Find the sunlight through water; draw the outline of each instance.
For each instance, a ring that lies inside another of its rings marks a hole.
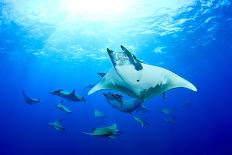
[[[126,0],[64,0],[60,2],[59,6],[60,10],[61,10],[67,13],[69,17],[74,17],[74,18],[78,16],[80,17],[93,19],[96,20],[106,20],[106,19],[118,17],[123,15],[124,13],[128,8],[128,1]]]
[[[205,1],[187,0],[27,0],[5,0],[4,8],[2,9],[1,16],[6,24],[15,24],[21,29],[22,33],[26,33],[28,35],[20,35],[21,42],[31,42],[31,44],[26,44],[22,47],[24,51],[32,54],[36,56],[49,56],[55,59],[60,58],[71,61],[78,59],[82,61],[90,59],[107,60],[106,48],[108,47],[120,50],[118,46],[122,44],[135,53],[142,52],[141,48],[150,45],[154,47],[150,52],[161,55],[168,54],[166,45],[157,43],[157,37],[164,37],[169,36],[174,38],[180,33],[185,30],[190,33],[195,31],[201,25],[196,22],[199,15],[210,13],[210,10],[220,6],[229,4],[226,0],[221,1],[218,5],[211,6],[214,1],[209,2]],[[212,34],[217,26],[214,22],[207,33],[212,38]],[[201,24],[209,24],[214,21],[217,17],[211,17]],[[188,22],[196,23],[195,27],[186,25]],[[195,9],[196,5],[199,5],[199,9]],[[187,18],[185,14],[190,14]],[[40,42],[38,49],[38,41]],[[3,26],[2,31],[5,30]]]

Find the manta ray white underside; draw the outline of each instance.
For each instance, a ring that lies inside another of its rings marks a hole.
[[[103,90],[107,89],[120,91],[132,97],[134,97],[138,99],[143,102],[148,100],[149,99],[154,96],[159,95],[169,90],[176,88],[186,88],[195,91],[197,91],[196,87],[191,83],[183,78],[172,72],[166,69],[156,66],[149,65],[142,63],[141,63],[143,68],[140,71],[136,70],[132,64],[128,64],[114,67],[106,73],[106,74],[97,85],[94,86],[88,93],[88,95],[95,93],[96,91]]]

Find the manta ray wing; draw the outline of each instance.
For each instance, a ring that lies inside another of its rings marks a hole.
[[[90,95],[100,90],[115,90],[123,92],[133,97],[139,98],[129,89],[128,90],[128,86],[127,83],[120,78],[114,68],[113,68],[109,71],[108,71],[106,75],[101,79],[99,83],[94,86],[88,93],[88,95]]]
[[[129,65],[117,66],[115,67],[117,71],[118,74],[121,78],[127,85],[130,91],[131,91],[141,100],[145,101],[154,96],[175,88],[186,88],[195,91],[197,91],[196,87],[188,81],[174,73],[166,69],[159,67],[145,64],[141,64],[143,65],[143,69],[138,71],[134,69],[134,65]]]

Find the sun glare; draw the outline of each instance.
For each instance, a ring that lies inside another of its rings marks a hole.
[[[128,10],[128,4],[127,0],[62,0],[60,4],[60,8],[68,14],[69,16],[74,17],[78,16],[82,18],[87,18],[98,19],[105,19],[118,17],[124,14],[126,10],[127,8]]]

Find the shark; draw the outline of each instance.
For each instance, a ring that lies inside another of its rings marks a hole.
[[[59,90],[51,91],[50,94],[58,96],[63,98],[69,101],[78,102],[84,102],[85,100],[85,98],[76,94],[75,89],[71,92],[65,91],[62,89],[57,89]]]
[[[56,107],[61,110],[67,113],[72,113],[72,111],[67,107],[63,104],[63,100],[61,100],[60,103],[57,104]]]
[[[96,117],[103,118],[107,118],[107,115],[106,115],[102,112],[98,110],[94,110],[93,113],[94,111],[94,116]]]
[[[133,116],[134,120],[138,122],[141,126],[141,127],[145,127],[146,126],[150,124],[144,120],[143,119],[139,117]]]
[[[60,120],[50,123],[48,123],[49,126],[59,131],[65,131],[66,130],[61,123],[62,123],[62,120]]]
[[[127,113],[131,113],[136,110],[140,110],[145,111],[148,110],[144,107],[143,102],[140,101],[140,100],[128,98],[129,99],[124,99],[122,95],[116,94],[110,92],[108,93],[103,93],[104,96],[109,104],[116,109],[122,112]]]
[[[130,52],[123,46],[121,46],[122,52],[115,52],[107,48],[107,51],[113,65],[113,66],[97,84],[90,90],[89,89],[88,96],[98,91],[103,90],[116,90],[126,94],[134,98],[136,98],[142,102],[144,102],[150,99],[155,96],[159,95],[175,88],[185,88],[189,89],[193,91],[197,91],[197,88],[193,84],[176,74],[164,68],[152,65],[146,64],[139,60]]]
[[[40,101],[40,99],[37,99],[29,97],[25,92],[26,91],[22,91],[23,96],[25,100],[25,102],[31,105],[37,103],[41,102]]]
[[[119,129],[118,131],[117,125],[116,123],[110,126],[96,128],[95,127],[91,133],[86,132],[82,132],[85,134],[98,137],[105,137],[109,138],[114,139],[119,135],[120,131]]]

